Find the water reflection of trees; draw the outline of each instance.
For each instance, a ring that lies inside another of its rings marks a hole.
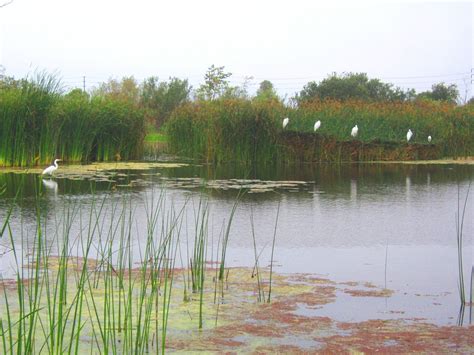
[[[253,166],[244,166],[236,164],[222,164],[217,166],[207,165],[191,165],[186,167],[166,169],[162,172],[165,177],[185,177],[194,176],[206,179],[229,179],[233,178],[248,179],[273,180],[285,181],[291,180],[331,182],[343,181],[353,179],[365,179],[374,182],[394,183],[405,179],[405,175],[410,175],[415,183],[426,179],[426,175],[430,172],[433,182],[442,182],[451,181],[455,179],[466,180],[472,179],[474,172],[474,165],[438,165],[404,164],[388,163],[390,164],[366,163],[329,164],[324,163],[318,164],[302,164],[288,164]]]
[[[334,200],[341,199],[355,202],[362,198],[379,199],[391,194],[404,194],[406,199],[410,199],[409,193],[422,187],[437,188],[441,185],[448,185],[459,182],[462,184],[473,179],[474,173],[474,166],[466,165],[423,165],[362,163],[332,164],[288,164],[253,166],[245,166],[234,164],[225,164],[217,166],[207,165],[192,165],[185,167],[147,171],[142,174],[135,172],[127,177],[125,182],[140,179],[148,183],[118,190],[126,192],[133,191],[139,193],[152,188],[159,189],[167,184],[163,179],[196,177],[202,179],[215,180],[236,179],[253,179],[277,181],[308,181],[308,185],[299,187],[299,191],[282,189],[276,189],[272,192],[245,194],[241,203],[255,204],[280,201],[284,195],[286,201],[311,201],[314,206],[324,200]],[[58,196],[82,197],[92,195],[109,194],[114,188],[115,183],[85,180],[55,179],[46,179],[43,184],[39,184],[39,176],[35,174],[20,174],[8,173],[0,175],[0,185],[6,184],[7,190],[0,198],[0,217],[13,201],[18,191],[21,191],[15,203],[21,211],[23,219],[33,221],[36,215],[36,194],[41,195],[39,206],[46,215],[55,207]],[[198,194],[203,193],[214,201],[233,201],[239,192],[235,189],[204,189],[197,185],[195,188],[172,188],[176,190],[185,190]]]
[[[321,191],[334,197],[346,196],[350,198],[358,194],[376,193],[380,194],[389,193],[395,189],[406,190],[408,179],[411,186],[426,186],[433,187],[444,184],[451,184],[455,182],[466,182],[474,178],[474,166],[468,165],[429,165],[358,163],[349,163],[345,164],[302,164],[268,165],[256,167],[232,164],[192,166],[176,169],[170,169],[163,172],[164,177],[197,177],[210,180],[219,179],[230,179],[234,178],[285,181],[295,180],[312,182],[316,193]],[[233,197],[238,193],[234,191],[220,191],[214,190],[206,192],[216,198],[228,198]],[[256,200],[265,199],[275,199],[279,197],[269,193],[247,198]],[[311,197],[312,195],[292,193],[295,198]]]

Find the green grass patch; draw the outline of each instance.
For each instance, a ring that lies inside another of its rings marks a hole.
[[[165,143],[169,140],[167,135],[162,133],[154,132],[146,134],[144,140],[147,143]]]

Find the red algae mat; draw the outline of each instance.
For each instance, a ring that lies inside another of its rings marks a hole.
[[[339,292],[353,297],[364,298],[369,304],[374,297],[391,297],[394,291],[378,288],[372,284],[352,282],[337,283],[327,279],[302,274],[282,275],[273,275],[271,302],[257,302],[259,291],[255,278],[251,276],[251,269],[230,269],[228,281],[224,286],[225,291],[217,315],[206,319],[206,329],[200,332],[196,330],[182,333],[169,329],[166,348],[170,351],[199,351],[225,353],[371,353],[379,352],[388,353],[474,353],[474,327],[440,326],[427,323],[422,319],[394,319],[382,320],[376,319],[359,322],[340,322],[329,317],[315,316],[305,310],[317,309],[335,301]],[[268,272],[261,278],[267,282],[261,283],[260,294],[264,291],[268,298]]]
[[[339,297],[350,297],[371,304],[375,299],[392,297],[396,292],[370,284],[352,281],[338,282],[308,274],[273,274],[269,302],[270,278],[268,270],[263,270],[257,275],[254,270],[247,268],[227,268],[225,281],[216,281],[217,270],[210,265],[206,270],[202,306],[203,329],[199,329],[200,293],[192,293],[185,287],[189,269],[174,269],[173,284],[165,346],[167,352],[246,353],[264,354],[269,353],[373,353],[377,352],[398,354],[405,353],[452,353],[469,354],[474,353],[474,326],[439,326],[417,318],[370,319],[358,322],[348,322],[337,320],[329,316],[317,316],[318,310],[336,302]],[[82,341],[85,349],[95,348],[86,334],[94,324],[85,324]],[[1,288],[8,293],[11,300],[15,293],[15,283],[3,281]],[[159,328],[150,329],[151,338],[158,339],[163,330]],[[99,310],[102,290],[100,285],[94,291]],[[52,273],[58,266],[56,260],[51,258],[47,267]],[[80,263],[70,261],[69,270],[74,272]],[[91,270],[98,265],[90,260],[88,266]],[[157,351],[156,344],[150,344],[150,352]],[[140,269],[131,269],[131,273],[137,276]],[[154,319],[161,320],[159,312]],[[85,320],[91,315],[84,314]],[[74,288],[72,281],[70,287]]]

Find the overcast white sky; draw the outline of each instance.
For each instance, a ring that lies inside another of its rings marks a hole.
[[[37,69],[59,72],[65,85],[82,87],[82,77],[86,76],[87,88],[111,77],[117,78],[133,75],[139,80],[154,75],[166,80],[170,75],[189,79],[194,88],[199,85],[207,68],[212,64],[225,67],[226,71],[233,73],[232,84],[241,84],[246,76],[253,76],[253,91],[264,78],[272,81],[280,93],[291,96],[309,81],[322,79],[332,72],[362,72],[404,88],[411,87],[419,91],[430,89],[434,82],[456,83],[463,94],[466,89],[471,90],[471,70],[473,66],[473,2],[380,1],[350,2],[287,0],[241,0],[237,1],[211,0],[188,1],[100,0],[15,0],[11,4],[0,9],[0,62],[10,76],[23,77]]]

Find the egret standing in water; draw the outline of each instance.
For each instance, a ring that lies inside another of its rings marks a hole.
[[[431,143],[432,138],[429,134],[428,138],[428,142]]]
[[[412,133],[411,129],[409,129],[406,136],[407,140],[408,143],[411,139],[413,135],[413,131]]]
[[[358,126],[356,125],[352,128],[351,132],[351,136],[355,138],[357,136],[358,132]]]
[[[42,175],[52,175],[54,171],[56,171],[58,169],[58,165],[57,162],[62,160],[60,159],[55,159],[54,162],[54,164],[43,170]]]
[[[283,128],[284,130],[287,125],[288,125],[289,121],[289,118],[287,117],[288,118],[284,118],[282,126],[283,126]]]
[[[314,131],[315,131],[320,128],[321,124],[321,121],[319,120],[315,122],[314,127]]]

